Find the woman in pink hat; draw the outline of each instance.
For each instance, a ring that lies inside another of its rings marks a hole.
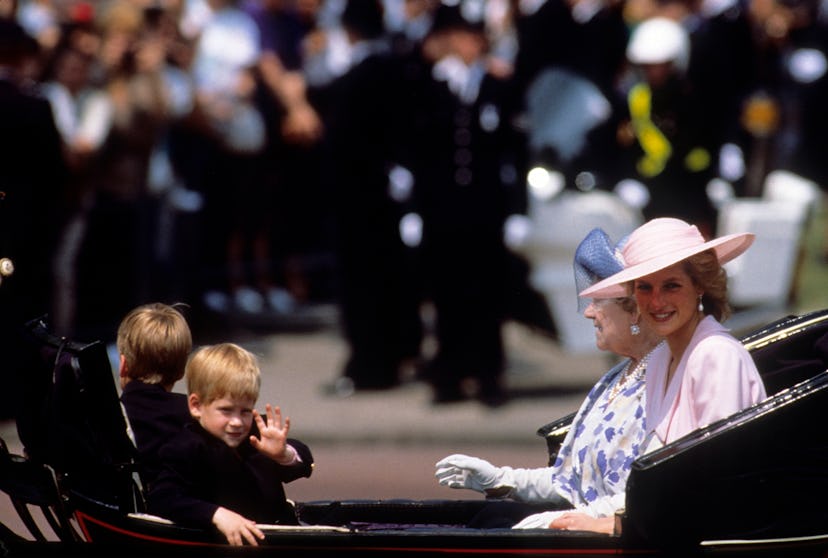
[[[753,243],[754,235],[750,233],[733,234],[706,241],[695,226],[675,218],[658,218],[649,221],[631,233],[621,253],[625,266],[623,270],[580,292],[581,297],[621,296],[633,292],[643,321],[667,341],[651,354],[645,376],[646,403],[645,436],[641,453],[654,450],[706,425],[765,399],[766,393],[762,380],[748,351],[721,323],[731,313],[727,298],[727,277],[722,265],[743,253]],[[613,518],[596,518],[573,512],[564,514],[551,521],[549,528],[612,532]]]

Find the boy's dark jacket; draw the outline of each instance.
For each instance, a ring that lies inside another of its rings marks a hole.
[[[293,509],[286,499],[283,483],[312,475],[313,457],[308,447],[297,440],[289,439],[287,443],[296,450],[301,462],[288,466],[280,465],[255,450],[247,439],[236,449],[230,447],[204,430],[196,421],[186,425],[179,434],[161,449],[162,468],[148,496],[148,511],[183,525],[198,527],[209,527],[217,507],[225,507],[259,523],[268,524],[296,524],[297,520]]]
[[[121,401],[126,412],[138,452],[140,466],[139,471],[145,490],[150,489],[161,469],[161,465],[159,457],[160,449],[180,432],[184,425],[189,423],[193,420],[189,412],[186,395],[168,391],[158,384],[148,384],[138,380],[134,380],[127,383],[122,392]]]

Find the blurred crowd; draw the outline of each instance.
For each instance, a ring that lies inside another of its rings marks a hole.
[[[68,336],[111,338],[121,317],[134,306],[151,300],[182,301],[206,313],[288,314],[315,300],[336,300],[352,353],[336,391],[397,386],[401,363],[419,358],[423,339],[422,302],[431,301],[439,350],[423,372],[435,387],[435,403],[460,399],[465,378],[476,378],[479,398],[496,406],[501,400],[502,343],[499,325],[512,317],[553,332],[554,326],[527,284],[527,263],[507,247],[527,206],[527,172],[538,165],[555,172],[565,189],[610,190],[649,217],[672,215],[698,224],[707,235],[715,234],[717,203],[729,196],[757,196],[768,172],[782,168],[828,185],[828,1],[807,0],[0,0],[0,186],[6,198],[0,204],[6,249],[25,278],[30,259],[39,279],[26,280],[31,302],[20,315],[49,314],[57,331]],[[50,107],[51,120],[36,109],[36,100]]]

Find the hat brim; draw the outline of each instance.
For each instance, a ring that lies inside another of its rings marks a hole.
[[[751,246],[756,236],[752,233],[737,233],[720,237],[696,246],[691,247],[653,258],[639,264],[633,265],[595,284],[579,293],[580,297],[599,298],[611,298],[628,296],[625,283],[651,274],[671,266],[691,256],[711,249],[715,251],[718,261],[722,265],[744,253]]]

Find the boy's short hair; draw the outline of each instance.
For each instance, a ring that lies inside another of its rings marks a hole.
[[[200,348],[190,358],[186,367],[187,394],[196,394],[203,403],[208,404],[223,397],[251,399],[255,401],[258,399],[261,381],[261,375],[257,357],[248,351],[233,343],[223,343]]]
[[[145,383],[171,386],[183,377],[187,360],[192,349],[192,337],[190,329],[182,313],[173,306],[160,303],[152,303],[137,307],[128,313],[120,323],[117,334],[117,347],[120,354],[124,356],[127,365],[126,372],[130,380],[138,380]]]

